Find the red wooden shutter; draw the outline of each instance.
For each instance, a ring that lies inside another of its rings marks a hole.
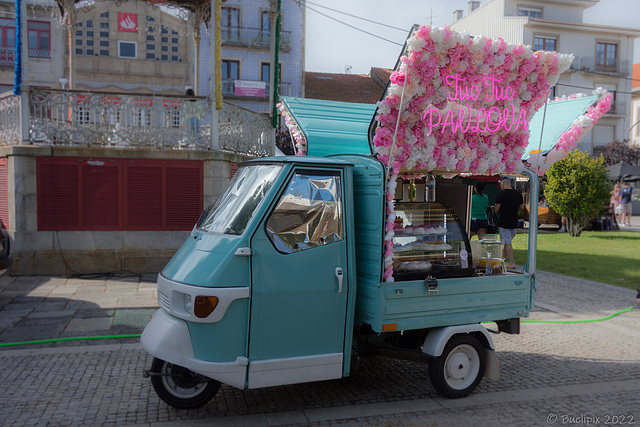
[[[7,158],[0,158],[0,219],[2,228],[9,228],[8,191],[7,163]]]
[[[119,175],[120,167],[116,162],[102,161],[96,161],[94,165],[84,163],[82,170],[82,225],[84,229],[91,230],[114,230],[119,228],[120,222],[120,212],[119,193],[120,184]]]
[[[176,230],[188,230],[192,229],[201,214],[202,208],[202,169],[200,163],[200,167],[176,167],[168,166],[166,170],[166,224],[169,229]]]
[[[79,223],[78,192],[78,174],[79,168],[77,164],[66,162],[62,164],[56,163],[50,158],[37,158],[37,172],[38,230],[69,230],[78,229]]]
[[[239,163],[237,162],[230,162],[229,165],[230,170],[230,174],[229,178],[232,179],[236,172],[237,172]]]
[[[162,168],[159,164],[145,166],[140,164],[140,162],[136,162],[135,165],[129,165],[126,170],[126,199],[127,203],[126,216],[126,227],[129,229],[161,229],[163,225],[162,192],[162,179],[163,173]]]

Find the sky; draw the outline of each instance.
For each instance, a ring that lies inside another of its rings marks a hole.
[[[440,28],[453,23],[453,10],[460,9],[468,14],[468,0],[396,0],[392,2],[388,0],[307,0],[305,70],[313,72],[342,73],[350,66],[350,72],[354,74],[368,74],[371,67],[393,68],[397,60],[404,42],[413,24],[426,25],[431,24]],[[640,28],[640,0],[600,0],[599,3],[584,12],[584,22],[603,25],[633,28]],[[640,38],[635,40],[634,63],[640,62]],[[327,15],[372,34],[366,34],[322,15]],[[390,28],[356,18],[345,14],[353,15],[396,28]],[[490,0],[481,0],[482,6]]]

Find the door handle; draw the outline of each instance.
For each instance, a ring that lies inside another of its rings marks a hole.
[[[335,275],[338,280],[338,293],[342,293],[343,275],[343,269],[340,267],[336,267],[335,270]]]

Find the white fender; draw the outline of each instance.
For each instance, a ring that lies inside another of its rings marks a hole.
[[[439,357],[443,352],[444,348],[449,340],[454,335],[464,333],[481,332],[486,338],[490,349],[494,350],[494,344],[488,331],[480,324],[468,324],[464,325],[460,325],[435,328],[430,329],[423,345],[422,352],[430,356]]]

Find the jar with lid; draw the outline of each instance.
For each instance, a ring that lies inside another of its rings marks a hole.
[[[503,274],[504,270],[502,255],[502,245],[497,235],[489,234],[485,234],[480,242],[480,252],[475,264],[477,270],[484,275],[496,275]]]

